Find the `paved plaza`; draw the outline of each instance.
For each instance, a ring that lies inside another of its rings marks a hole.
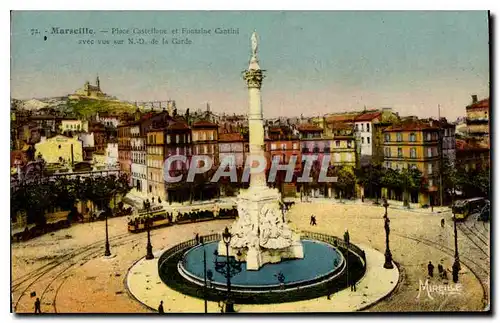
[[[389,296],[369,307],[359,306],[378,286],[388,282],[368,281],[368,275],[357,292],[341,291],[330,300],[325,297],[311,300],[273,305],[235,305],[236,310],[243,312],[272,312],[307,311],[324,312],[357,310],[372,311],[451,311],[458,310],[481,311],[485,306],[485,299],[489,294],[489,225],[470,219],[465,223],[459,225],[458,242],[462,267],[460,274],[460,291],[456,293],[434,291],[429,295],[425,290],[419,294],[420,284],[427,282],[427,263],[431,260],[436,268],[434,277],[429,279],[428,284],[438,286],[451,286],[451,266],[453,262],[453,223],[448,209],[434,209],[434,213],[422,210],[405,210],[396,206],[388,209],[391,222],[390,245],[393,257],[400,270],[399,284]],[[35,298],[40,297],[42,312],[75,313],[96,313],[100,312],[123,313],[146,313],[155,311],[135,299],[127,289],[127,274],[130,268],[146,255],[146,233],[132,234],[127,231],[127,217],[109,219],[109,229],[112,257],[104,259],[104,222],[84,223],[30,240],[12,245],[12,307],[16,313],[33,312]],[[299,229],[324,233],[342,237],[345,229],[349,230],[352,242],[362,247],[371,248],[383,254],[385,247],[385,236],[382,217],[385,210],[380,206],[374,206],[369,203],[334,203],[330,200],[317,200],[307,203],[297,203],[287,215],[293,226]],[[156,255],[161,251],[186,240],[192,239],[196,233],[203,235],[222,231],[233,220],[217,220],[199,223],[176,225],[151,231],[152,244]],[[167,294],[163,300],[166,312],[203,312],[203,300],[179,294],[175,295]],[[448,271],[449,281],[443,281],[437,277],[437,267],[440,262]],[[218,304],[209,302],[208,312],[219,312]],[[309,226],[310,215],[316,215],[318,226]],[[163,284],[158,281],[144,281],[144,287],[148,284]],[[446,222],[444,229],[440,224],[442,217]],[[363,283],[368,287],[365,293]],[[30,296],[35,291],[36,297]]]

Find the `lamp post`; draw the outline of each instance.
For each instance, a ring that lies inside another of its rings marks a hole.
[[[453,211],[454,231],[454,239],[455,249],[454,262],[452,266],[452,272],[453,282],[456,283],[458,282],[458,273],[461,269],[460,264],[458,249],[457,230],[456,216],[454,211]]]
[[[215,261],[215,270],[221,274],[225,275],[227,282],[227,292],[226,313],[234,312],[234,307],[232,302],[230,298],[231,286],[231,276],[233,276],[240,272],[242,263],[238,260],[235,260],[234,258],[230,259],[229,254],[229,247],[232,236],[227,226],[222,234],[223,241],[226,246],[226,257],[225,261],[218,261],[218,251],[216,250],[214,251]],[[241,257],[241,253],[238,249],[237,255],[238,259]]]
[[[105,246],[105,251],[104,256],[108,257],[111,256],[109,240],[108,235],[108,209],[106,209],[104,213],[105,213],[105,233],[106,237]]]
[[[384,220],[384,227],[386,235],[386,241],[385,262],[383,266],[383,267],[387,269],[393,269],[392,259],[392,255],[390,250],[389,245],[390,221],[388,217],[387,209],[389,205],[387,201],[388,200],[384,198],[384,203],[383,205],[385,209]]]
[[[227,297],[226,312],[234,312],[234,308],[232,304],[230,302],[230,289],[231,285],[230,278],[230,272],[229,251],[229,247],[232,236],[227,227],[225,227],[225,229],[222,235],[224,243],[225,243],[226,247],[226,258],[227,270],[226,274],[227,282]]]
[[[207,303],[207,268],[206,257],[206,253],[203,236],[202,235],[199,239],[200,243],[202,244],[203,250],[203,254],[204,274],[204,307],[205,313],[208,313],[207,308],[208,304]],[[211,277],[211,272],[210,275]]]
[[[149,260],[154,259],[154,256],[152,252],[152,248],[150,236],[150,225],[152,221],[151,216],[151,206],[149,202],[149,200],[146,205],[146,208],[148,212],[148,215],[146,219],[145,224],[147,231],[147,250],[146,259]]]
[[[349,247],[350,239],[349,234],[347,228],[344,234],[344,241],[346,244],[347,249],[346,254],[346,273],[347,271],[346,277],[347,281],[347,285],[348,287],[350,282],[349,277],[349,263],[348,259],[349,255]]]

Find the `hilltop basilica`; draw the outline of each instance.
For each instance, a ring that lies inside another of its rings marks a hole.
[[[112,97],[111,97],[106,94],[101,90],[99,77],[97,75],[96,81],[96,85],[91,85],[87,80],[85,83],[83,87],[75,91],[76,92],[72,94],[68,97],[71,99],[79,99],[83,98],[98,99],[112,99]]]

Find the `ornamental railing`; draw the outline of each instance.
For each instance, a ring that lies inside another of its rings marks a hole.
[[[307,231],[301,231],[301,238],[307,238],[316,240],[328,243],[336,247],[343,249],[349,250],[355,253],[362,258],[364,263],[366,264],[366,256],[364,250],[363,250],[354,244],[350,242],[348,246],[344,240],[337,237],[328,235],[326,234]]]
[[[195,239],[190,239],[192,240],[185,241],[174,246],[166,250],[160,257],[158,263],[158,269],[161,269],[160,268],[164,262],[166,260],[175,254],[188,248],[196,246],[200,242]],[[213,234],[202,236],[200,236],[200,240],[202,238],[204,243],[206,243],[214,241],[218,241],[222,239],[222,235],[219,233],[215,233]]]

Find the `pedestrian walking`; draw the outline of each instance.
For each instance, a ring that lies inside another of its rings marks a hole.
[[[428,268],[428,275],[431,277],[433,277],[433,274],[434,266],[431,261],[429,261]]]
[[[350,240],[350,236],[348,231],[346,228],[344,235],[344,240],[347,245],[349,244]]]
[[[457,262],[455,262],[452,267],[452,278],[454,283],[457,283],[458,281],[458,271],[459,273]]]
[[[36,298],[36,300],[34,304],[35,310],[35,314],[37,313],[41,313],[41,306],[40,299],[38,298]]]
[[[447,271],[448,270],[444,269],[442,275],[442,279],[447,280],[448,280]]]
[[[443,270],[443,266],[440,264],[438,264],[438,272],[440,276],[442,276]]]
[[[195,236],[196,244],[199,244],[199,235],[197,232]]]
[[[443,217],[441,220],[441,226],[443,229],[445,224],[445,220]]]
[[[310,225],[313,225],[314,221],[314,215],[311,215],[310,220]]]
[[[161,299],[160,304],[158,308],[158,312],[161,314],[162,314],[164,313],[163,302]]]
[[[161,198],[159,196],[158,198],[158,203],[161,204],[162,202]]]
[[[313,225],[316,226],[317,224],[316,218],[317,217],[313,216]]]
[[[153,195],[152,200],[153,205],[154,204],[155,198]]]

